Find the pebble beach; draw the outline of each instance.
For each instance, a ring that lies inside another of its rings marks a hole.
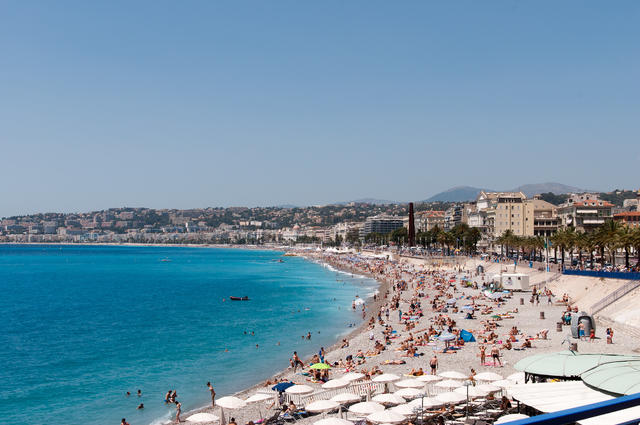
[[[508,270],[505,265],[461,257],[453,261],[404,259],[390,261],[379,256],[361,256],[353,257],[322,253],[305,254],[310,260],[324,263],[346,272],[372,277],[381,282],[377,297],[365,301],[366,321],[346,338],[348,346],[339,340],[325,351],[325,362],[332,365],[328,378],[336,379],[350,372],[363,372],[367,381],[381,373],[392,373],[403,377],[420,369],[429,374],[429,363],[435,354],[438,360],[437,373],[456,371],[470,376],[472,367],[476,373],[493,372],[505,377],[515,373],[514,364],[530,355],[556,352],[569,349],[571,343],[577,343],[578,352],[591,353],[633,354],[639,343],[623,328],[614,330],[613,344],[607,344],[604,327],[597,327],[595,340],[580,340],[570,338],[570,326],[563,326],[560,332],[556,327],[568,305],[562,301],[562,295],[572,293],[572,288],[596,283],[582,281],[578,278],[567,281],[533,270],[522,270],[531,275],[531,283],[538,291],[548,288],[554,293],[550,300],[546,295],[539,296],[539,302],[531,302],[531,292],[514,292],[493,300],[481,288],[483,283],[488,283],[493,273]],[[299,403],[330,397],[320,381],[314,380],[309,369],[312,359],[303,359],[306,368],[288,368],[267,381],[233,395],[243,400],[257,393],[274,393],[271,388],[278,380],[307,385],[314,389],[313,397],[292,398]],[[238,424],[261,422],[259,418],[273,416],[277,408],[271,399],[235,410],[225,410],[226,419],[233,417]],[[463,329],[473,334],[476,340],[450,350],[445,348],[449,343],[439,340],[437,335],[450,330],[456,335]],[[493,365],[490,353],[495,346],[500,350],[500,364]],[[321,419],[320,414],[296,420],[302,424],[313,423]],[[221,415],[220,407],[208,407],[197,411]],[[587,300],[583,297],[580,306],[569,296],[569,306],[582,309]],[[483,365],[480,360],[480,346],[486,347],[486,359]],[[514,339],[511,349],[505,349],[507,339]],[[472,320],[466,316],[470,308],[474,309]],[[477,273],[477,265],[483,265],[484,273]],[[519,348],[530,340],[531,348]],[[218,388],[219,397],[224,394],[224,388]],[[511,337],[513,327],[517,328],[517,334]],[[187,417],[196,412],[188,412],[182,416]],[[436,390],[426,385],[427,392]],[[346,363],[350,355],[354,363]],[[359,303],[355,309],[362,310]]]

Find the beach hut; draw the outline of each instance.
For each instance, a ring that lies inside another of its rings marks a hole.
[[[579,327],[580,323],[584,323],[585,332],[584,336],[588,338],[592,328],[595,333],[596,327],[595,322],[592,317],[585,312],[581,311],[577,313],[571,315],[571,332],[573,338],[579,338]]]
[[[496,281],[496,289],[500,289],[512,291],[530,291],[529,275],[521,273],[504,273],[502,274],[497,274],[493,276],[493,280]]]

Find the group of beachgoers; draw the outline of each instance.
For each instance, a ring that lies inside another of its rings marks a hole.
[[[319,385],[348,372],[362,372],[365,382],[384,372],[379,367],[385,365],[405,365],[409,359],[424,358],[422,366],[412,360],[413,367],[404,374],[415,376],[438,373],[439,363],[438,356],[454,354],[466,349],[469,341],[477,341],[478,357],[480,367],[503,367],[502,350],[528,350],[534,347],[534,341],[547,339],[548,329],[543,329],[531,335],[515,326],[505,329],[502,320],[516,317],[519,308],[506,309],[505,304],[512,294],[496,291],[480,270],[465,270],[460,266],[433,267],[429,269],[386,259],[344,255],[320,254],[319,260],[339,269],[376,278],[387,284],[369,306],[360,297],[353,301],[351,307],[356,312],[362,311],[365,322],[363,331],[370,341],[367,347],[358,344],[351,347],[349,338],[343,338],[336,348],[340,349],[340,358],[328,359],[323,347],[305,362],[294,350],[289,360],[290,372],[310,383]],[[548,288],[540,291],[534,288],[530,304],[540,305],[540,297],[546,297],[549,304],[554,301],[554,295]],[[280,409],[293,412],[300,408],[280,395]],[[383,362],[369,360],[388,352],[396,354]],[[288,380],[281,378],[267,380],[264,385],[268,388]],[[568,296],[564,294],[561,301],[567,305],[567,312],[576,311],[570,304]],[[475,376],[474,364],[460,364],[470,368],[469,380]],[[215,392],[211,388],[213,406]],[[312,339],[309,332],[303,339]],[[606,334],[613,336],[612,330]],[[168,393],[170,403],[172,393]],[[319,364],[328,366],[322,369]]]

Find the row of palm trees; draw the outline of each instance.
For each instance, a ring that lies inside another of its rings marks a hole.
[[[582,263],[583,255],[588,256],[593,267],[595,253],[599,254],[601,265],[605,262],[605,254],[608,254],[610,263],[615,267],[615,261],[616,253],[620,250],[624,251],[626,268],[630,267],[630,256],[633,249],[637,257],[637,265],[640,264],[640,228],[631,228],[609,219],[599,228],[592,232],[578,232],[572,227],[560,230],[548,238],[550,244],[549,248],[554,250],[555,258],[559,258],[556,252],[560,251],[562,264],[564,267],[565,259],[565,253],[569,253],[569,258],[573,258],[575,252],[578,256],[578,261]],[[533,258],[547,248],[545,239],[541,236],[525,237],[518,236],[508,230],[496,240],[496,243],[506,248],[507,253],[515,250],[525,255],[529,252]]]

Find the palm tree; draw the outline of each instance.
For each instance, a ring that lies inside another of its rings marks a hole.
[[[624,249],[625,253],[625,266],[628,271],[629,268],[629,261],[630,251],[633,246],[635,233],[632,229],[627,226],[622,226],[618,232],[619,246]]]
[[[611,261],[612,266],[615,267],[615,255],[620,243],[619,232],[621,227],[621,223],[611,220],[607,220],[599,230],[599,241],[601,245],[601,248],[606,248],[610,255]]]
[[[637,258],[636,267],[640,266],[640,227],[634,229],[632,241],[633,241],[633,247],[636,253]]]

